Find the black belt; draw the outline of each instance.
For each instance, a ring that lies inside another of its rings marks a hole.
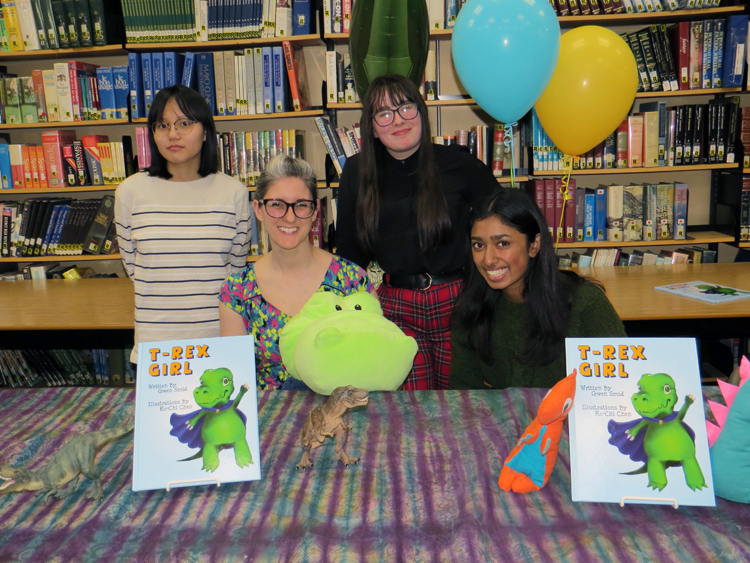
[[[420,274],[410,274],[392,275],[386,274],[385,279],[386,284],[393,287],[406,289],[419,290],[425,290],[437,285],[462,279],[463,275],[463,270],[457,270],[452,272],[434,275],[426,273]]]

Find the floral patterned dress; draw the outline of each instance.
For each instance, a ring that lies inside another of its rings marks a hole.
[[[250,263],[246,268],[226,279],[221,288],[219,296],[220,302],[234,310],[243,317],[248,333],[255,337],[256,376],[258,389],[279,389],[290,375],[282,363],[279,347],[279,333],[292,317],[282,312],[264,299],[258,286],[254,270],[254,264]],[[365,271],[355,264],[337,256],[333,256],[331,263],[319,288],[319,292],[329,291],[344,296],[361,291],[372,291],[372,286]]]

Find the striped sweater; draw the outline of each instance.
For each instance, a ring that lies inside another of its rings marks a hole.
[[[251,210],[248,191],[239,181],[220,173],[190,182],[173,182],[139,173],[126,179],[116,190],[115,215],[119,246],[124,266],[135,287],[135,346],[130,360],[136,362],[138,343],[165,340],[214,337],[220,335],[217,296],[225,277],[245,267],[250,238],[249,219]]]

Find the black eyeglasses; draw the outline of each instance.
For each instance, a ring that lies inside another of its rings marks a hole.
[[[373,118],[377,125],[381,127],[386,127],[392,124],[395,118],[397,112],[403,120],[412,120],[418,115],[419,111],[417,104],[413,103],[406,103],[394,109],[383,109],[374,114]]]
[[[271,218],[283,218],[287,213],[289,208],[292,208],[293,213],[297,218],[304,219],[310,218],[313,214],[316,208],[316,201],[301,199],[291,203],[285,201],[280,199],[265,199],[260,201]]]

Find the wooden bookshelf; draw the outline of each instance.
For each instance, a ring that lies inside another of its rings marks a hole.
[[[659,23],[679,21],[687,18],[698,19],[725,17],[734,14],[742,13],[744,9],[742,5],[711,8],[691,9],[670,11],[666,10],[659,12],[647,12],[628,14],[605,14],[582,16],[559,16],[558,19],[562,28],[572,28],[587,25],[618,26],[623,25],[643,25],[649,23]]]
[[[119,184],[106,184],[99,186],[82,186],[55,188],[18,188],[8,189],[0,191],[0,195],[20,195],[22,196],[30,194],[54,194],[63,196],[69,193],[101,192],[104,191],[114,191]]]
[[[698,96],[713,96],[717,94],[728,94],[741,93],[745,90],[741,88],[711,88],[709,89],[693,89],[687,90],[665,91],[638,92],[635,96],[637,99],[652,98],[666,98],[675,97]]]
[[[263,38],[249,38],[228,40],[184,42],[148,43],[125,43],[125,51],[151,52],[166,51],[207,51],[236,50],[258,46],[280,45],[284,41],[289,41],[301,46],[310,46],[323,45],[324,43],[319,34],[312,34],[308,35],[292,35],[285,37]]]
[[[425,101],[426,107],[439,107],[462,106],[476,106],[477,104],[471,97],[463,97],[461,98]],[[354,103],[330,103],[326,105],[327,109],[332,110],[349,110],[362,109],[362,104],[358,102]]]
[[[685,239],[664,239],[652,241],[595,241],[566,243],[560,242],[555,245],[558,249],[569,248],[608,248],[643,247],[676,246],[690,244],[712,244],[725,243],[730,244],[735,242],[734,236],[724,234],[719,232],[711,231],[697,231],[695,232],[689,232]]]
[[[39,262],[69,262],[88,261],[121,260],[121,256],[118,252],[113,254],[103,255],[82,254],[78,255],[34,256],[10,257],[0,258],[0,263],[16,263]]]
[[[739,164],[731,163],[721,163],[719,164],[709,164],[676,166],[654,167],[601,169],[572,170],[571,175],[575,176],[588,175],[605,175],[628,174],[643,174],[666,173],[673,174],[677,172],[703,171],[727,169],[737,169]],[[563,176],[563,171],[534,171],[532,177],[559,177]]]
[[[315,117],[324,115],[323,109],[313,109],[304,111],[294,112],[266,113],[260,114],[233,115],[227,116],[214,116],[214,122],[226,122],[271,119],[291,118],[310,117]],[[142,125],[147,124],[148,118],[133,118],[132,123]]]
[[[70,59],[117,56],[123,56],[127,55],[127,50],[120,44],[90,47],[43,50],[21,51],[0,51],[0,63],[6,62],[10,62],[51,59]]]
[[[79,255],[41,256],[8,257],[0,258],[0,263],[16,263],[39,262],[71,262],[88,261],[121,260],[121,255],[117,253],[106,255],[99,255],[83,254]],[[247,262],[254,262],[261,258],[261,256],[256,256],[248,255]]]
[[[572,16],[557,16],[561,28],[566,29],[589,25],[613,26],[632,25],[644,25],[648,23],[674,22],[688,18],[700,19],[726,17],[730,15],[742,13],[745,8],[740,5],[688,10],[680,10],[655,12],[608,14]],[[453,29],[442,29],[429,31],[429,40],[451,40]],[[327,33],[322,36],[325,41],[341,44],[349,41],[349,33]]]
[[[127,119],[116,119],[112,120],[95,120],[73,121],[44,122],[32,123],[8,123],[0,124],[0,130],[36,129],[58,129],[84,127],[96,127],[120,125],[130,125],[131,121]]]

